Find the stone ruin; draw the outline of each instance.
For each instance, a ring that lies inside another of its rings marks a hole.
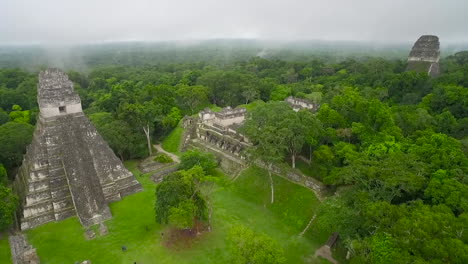
[[[58,69],[49,69],[39,73],[38,96],[38,101],[40,112],[32,142],[28,147],[14,184],[14,189],[21,199],[18,215],[21,230],[29,229],[48,222],[57,221],[76,215],[82,225],[86,227],[100,223],[112,217],[108,206],[109,202],[120,200],[123,196],[140,191],[142,187],[132,174],[123,165],[84,114],[82,110],[80,98],[73,88],[73,84],[65,73]]]
[[[440,73],[439,65],[440,55],[440,45],[438,36],[428,35],[423,35],[416,41],[408,57],[408,63],[407,70],[410,71],[422,72],[426,73],[432,77],[437,77]]]
[[[181,151],[185,151],[190,146],[194,146],[213,153],[220,161],[221,168],[230,173],[235,174],[245,166],[245,150],[252,145],[244,135],[238,131],[239,128],[245,120],[246,108],[233,108],[227,107],[218,112],[215,112],[207,108],[199,113],[197,117],[184,117],[183,121],[184,133],[182,137]]]
[[[315,111],[317,110],[319,106],[313,103],[308,100],[291,96],[290,96],[284,100],[293,108],[293,110],[297,112],[302,109],[306,109],[311,111]]]
[[[207,108],[199,113],[199,118],[196,131],[197,138],[210,143],[225,151],[237,156],[243,157],[242,152],[245,148],[251,146],[247,138],[242,134],[238,132],[238,129],[242,124],[245,119],[246,109],[244,108],[237,108],[233,109],[229,107],[225,107],[219,112],[214,112]]]
[[[9,236],[9,241],[11,252],[13,264],[41,264],[35,248],[32,247],[28,242],[24,234],[19,233],[14,235]]]
[[[182,137],[182,150],[186,150],[190,146],[201,148],[212,153],[219,159],[221,168],[234,177],[248,165],[246,151],[249,148],[253,146],[249,141],[238,129],[245,120],[246,108],[234,108],[226,107],[219,112],[215,112],[207,108],[199,113],[198,117],[184,117],[183,121],[184,133]],[[303,175],[300,171],[284,169],[283,167],[274,166],[270,169],[275,173],[297,184],[299,184],[311,190],[316,194],[318,199],[322,201],[325,188],[322,183],[308,176]],[[257,162],[256,165],[269,170],[265,164]]]

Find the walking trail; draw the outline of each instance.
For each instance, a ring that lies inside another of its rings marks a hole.
[[[157,150],[159,153],[163,153],[167,155],[172,158],[175,162],[180,163],[180,158],[176,155],[172,153],[166,151],[162,148],[161,144],[157,144],[159,145],[153,145]]]

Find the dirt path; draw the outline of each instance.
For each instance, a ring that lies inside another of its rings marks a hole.
[[[157,144],[159,145],[153,145],[157,150],[158,152],[163,153],[167,155],[172,158],[175,162],[180,163],[180,158],[176,155],[172,153],[166,151],[162,148],[161,144]]]
[[[319,256],[329,261],[334,264],[338,264],[338,260],[337,262],[332,256],[332,254],[330,249],[331,248],[326,245],[325,245],[316,250],[314,257],[318,258],[317,257]]]

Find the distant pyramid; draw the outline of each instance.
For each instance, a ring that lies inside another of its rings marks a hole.
[[[408,57],[408,63],[407,70],[410,71],[423,72],[433,77],[439,76],[440,72],[439,66],[440,52],[439,48],[440,48],[439,38],[437,36],[429,35],[423,35],[416,41]]]
[[[19,216],[22,230],[29,229],[47,222],[58,221],[76,215],[84,227],[99,223],[112,217],[108,206],[108,202],[120,200],[122,196],[141,191],[142,187],[130,172],[123,165],[103,139],[89,120],[83,113],[80,98],[73,88],[73,84],[65,73],[58,69],[49,69],[39,74],[38,95],[38,101],[40,112],[32,142],[28,147],[14,184],[15,191],[19,194],[21,201]]]

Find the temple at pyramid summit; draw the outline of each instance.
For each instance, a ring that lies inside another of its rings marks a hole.
[[[423,35],[416,41],[408,57],[408,61],[407,70],[425,73],[432,77],[437,77],[440,73],[439,65],[440,55],[440,45],[438,36],[428,35]]]
[[[32,142],[28,147],[14,184],[14,189],[20,198],[20,208],[17,216],[22,230],[29,229],[48,222],[57,221],[76,215],[83,226],[87,227],[104,221],[112,217],[108,203],[120,200],[123,196],[140,191],[142,188],[131,172],[126,169],[97,131],[93,125],[83,113],[80,98],[73,88],[73,84],[65,73],[58,69],[47,69],[39,74],[38,95],[38,101],[40,112]]]

